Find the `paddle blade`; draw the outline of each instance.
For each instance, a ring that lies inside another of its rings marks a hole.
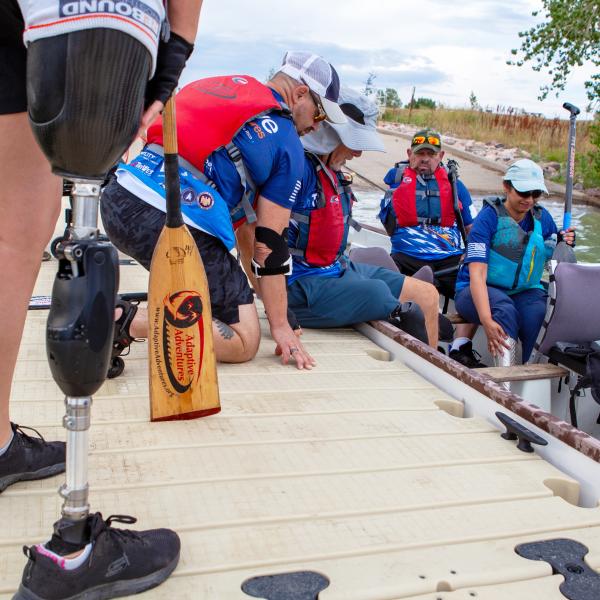
[[[151,407],[151,421],[158,421],[196,418],[220,412],[216,364],[212,334],[212,320],[208,284],[201,258],[194,240],[186,226],[174,227],[165,227],[161,233],[152,258],[148,296],[150,397]]]
[[[552,260],[558,263],[562,262],[571,263],[577,263],[577,261],[574,249],[569,245],[564,242],[559,242],[556,247],[553,253],[551,261]]]

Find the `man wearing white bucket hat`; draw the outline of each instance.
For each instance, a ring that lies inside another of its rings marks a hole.
[[[369,320],[386,319],[401,309],[401,304],[411,301],[418,304],[424,314],[426,331],[422,331],[422,337],[435,347],[438,335],[438,293],[431,284],[412,279],[391,270],[353,262],[344,255],[349,227],[353,222],[351,216],[353,198],[350,175],[341,171],[346,162],[361,155],[363,151],[385,151],[376,129],[378,107],[365,96],[347,88],[341,88],[339,105],[349,121],[344,124],[327,123],[319,130],[302,138],[306,153],[302,192],[297,199],[292,210],[288,239],[294,267],[288,282],[288,304],[301,325],[316,328],[338,327]]]

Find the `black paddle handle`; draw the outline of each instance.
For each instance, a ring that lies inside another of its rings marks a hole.
[[[572,104],[565,102],[562,107],[570,112],[570,121],[567,170],[566,187],[565,206],[563,224],[563,230],[567,230],[571,224],[572,199],[573,189],[573,184],[575,165],[576,119],[581,110]]]
[[[166,226],[170,228],[176,228],[182,226],[184,223],[181,211],[180,186],[178,156],[175,105],[175,101],[173,96],[171,96],[165,106],[163,113],[164,168],[165,176],[166,198]]]
[[[449,178],[452,190],[453,198],[453,205],[457,223],[465,248],[467,247],[467,235],[460,209],[460,205],[458,196],[457,185],[458,176],[457,172],[458,168],[458,164],[455,160],[451,159],[446,163],[448,164]]]

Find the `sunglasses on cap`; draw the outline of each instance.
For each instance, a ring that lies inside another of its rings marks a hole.
[[[439,137],[435,136],[427,136],[419,135],[414,137],[413,137],[411,145],[413,146],[428,143],[434,146],[441,146],[441,141]]]
[[[534,190],[526,191],[522,192],[517,190],[511,182],[510,184],[512,188],[519,197],[525,199],[529,197],[530,196],[535,200],[539,199],[542,196],[543,192],[542,190]]]

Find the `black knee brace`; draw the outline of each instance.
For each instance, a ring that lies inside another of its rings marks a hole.
[[[151,56],[144,46],[128,34],[110,29],[89,29],[34,41],[28,48],[27,77],[28,108],[31,125],[39,144],[49,160],[55,173],[67,178],[104,179],[109,169],[117,162],[133,140],[138,129],[144,105],[144,95],[151,68]]]

